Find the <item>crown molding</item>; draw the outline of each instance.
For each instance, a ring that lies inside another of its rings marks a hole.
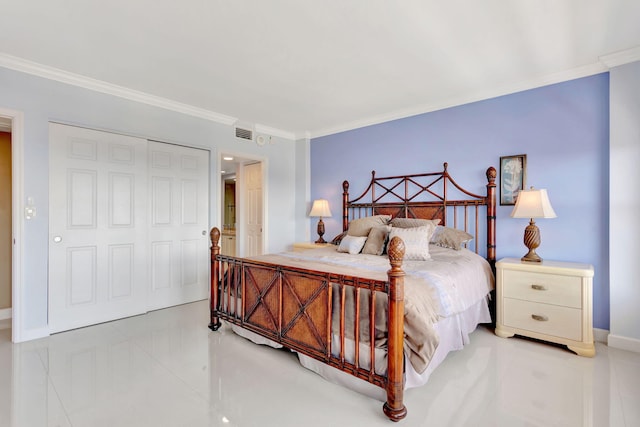
[[[599,59],[603,64],[609,68],[617,67],[618,66],[633,62],[640,61],[640,45],[632,48],[616,52],[606,55],[599,57]]]
[[[598,57],[598,62],[569,70],[514,84],[491,88],[487,90],[464,96],[452,98],[433,104],[425,104],[344,124],[336,127],[300,132],[291,132],[258,124],[254,125],[256,132],[292,140],[304,138],[316,138],[417,115],[515,93],[522,91],[605,72],[613,67],[640,60],[640,45],[633,48]],[[231,126],[238,122],[238,118],[225,115],[208,110],[98,80],[2,53],[0,53],[0,67],[6,68],[102,93],[188,115]]]
[[[0,52],[0,66],[25,73],[106,94],[149,105],[227,125],[231,125],[236,122],[237,118],[221,114],[175,101],[142,92],[62,70],[9,55]]]
[[[549,74],[538,78],[507,85],[497,86],[470,94],[448,99],[434,104],[425,104],[353,122],[347,123],[342,126],[311,131],[311,138],[317,138],[382,123],[463,105],[524,91],[562,82],[597,74],[608,71],[607,67],[600,62],[556,73]]]
[[[267,135],[279,137],[291,140],[295,140],[297,135],[293,132],[290,132],[275,128],[270,127],[256,123],[255,126],[255,132],[261,134],[267,134]]]

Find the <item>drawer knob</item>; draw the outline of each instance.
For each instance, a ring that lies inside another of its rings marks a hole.
[[[548,321],[548,317],[543,315],[532,314],[531,316],[532,318],[533,319],[537,321]]]
[[[547,289],[544,285],[532,284],[531,287],[532,289],[542,291],[546,291]]]

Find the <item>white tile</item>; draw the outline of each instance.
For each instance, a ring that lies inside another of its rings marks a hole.
[[[637,397],[623,396],[621,398],[621,404],[623,411],[625,423],[626,426],[640,426],[640,401]]]
[[[217,332],[209,331],[207,302],[199,302],[52,336],[48,338],[17,345],[10,344],[10,330],[0,330],[0,366],[8,368],[0,372],[0,425],[15,426],[204,426],[325,426],[342,425],[390,426],[383,413],[381,402],[330,383],[300,365],[295,355],[289,352],[256,345],[236,335],[226,327]],[[399,425],[406,427],[421,426],[623,426],[640,425],[640,355],[609,348],[598,342],[596,358],[581,358],[563,348],[520,338],[499,339],[489,329],[482,327],[471,335],[471,343],[462,351],[451,353],[424,387],[404,391],[408,415]]]

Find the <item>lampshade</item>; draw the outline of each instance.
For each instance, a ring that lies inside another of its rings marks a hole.
[[[521,190],[518,194],[515,206],[511,213],[511,217],[516,218],[555,218],[556,214],[553,209],[550,203],[546,189],[533,189],[533,187],[529,190]]]
[[[331,214],[328,201],[324,199],[318,199],[314,200],[312,208],[309,214],[310,217],[331,217]]]

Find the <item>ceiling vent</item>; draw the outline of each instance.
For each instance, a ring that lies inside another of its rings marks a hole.
[[[248,140],[253,140],[253,130],[237,127],[235,129],[235,136],[238,138]]]

